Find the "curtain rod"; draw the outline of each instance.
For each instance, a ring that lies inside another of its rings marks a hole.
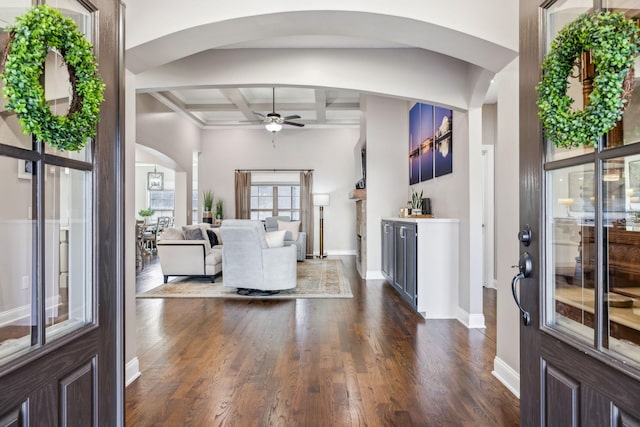
[[[235,169],[236,172],[283,172],[310,171],[314,171],[314,169]]]

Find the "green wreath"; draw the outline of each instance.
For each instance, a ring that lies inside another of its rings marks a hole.
[[[35,7],[16,19],[16,25],[9,29],[9,42],[4,53],[3,94],[8,100],[6,109],[16,113],[21,124],[23,133],[34,135],[37,139],[61,150],[80,151],[86,144],[88,139],[95,136],[105,86],[98,74],[93,47],[80,32],[72,19],[65,17],[57,10],[45,5]],[[51,111],[40,80],[46,58],[50,48],[57,50],[64,58],[69,74],[73,96],[67,116],[54,115]]]
[[[600,137],[613,128],[621,118],[630,90],[626,94],[623,85],[628,73],[632,73],[633,60],[638,53],[638,27],[621,13],[602,12],[582,15],[562,29],[552,43],[551,48],[542,65],[543,77],[536,89],[538,93],[538,115],[543,125],[548,139],[558,147],[576,147],[582,145],[598,145]],[[587,107],[580,111],[572,112],[571,107],[573,101],[567,94],[568,77],[573,69],[575,62],[583,51],[590,51],[596,72]]]

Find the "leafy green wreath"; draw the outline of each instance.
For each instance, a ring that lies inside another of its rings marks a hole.
[[[543,77],[536,89],[538,93],[538,115],[545,129],[547,138],[558,147],[576,147],[582,145],[597,146],[601,136],[613,128],[622,116],[624,108],[631,94],[632,87],[625,88],[623,83],[633,82],[633,61],[639,50],[637,38],[639,29],[632,20],[627,19],[622,13],[602,12],[582,15],[562,29],[552,43],[551,48],[542,65]],[[569,76],[577,59],[583,51],[590,51],[596,72],[588,104],[583,110],[572,112],[571,107],[573,100],[566,94]]]
[[[3,94],[8,100],[6,109],[16,113],[26,135],[31,134],[41,141],[61,150],[80,151],[86,144],[88,139],[95,136],[105,86],[98,74],[93,47],[80,32],[72,19],[65,17],[57,10],[44,4],[33,8],[16,19],[16,25],[10,28],[9,41],[4,53]],[[68,71],[73,95],[68,114],[64,116],[54,115],[51,111],[40,80],[46,58],[50,48],[56,49],[64,58]]]

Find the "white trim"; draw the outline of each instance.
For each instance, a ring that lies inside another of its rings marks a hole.
[[[479,314],[477,313],[471,314],[467,312],[463,309],[457,306],[457,320],[461,322],[465,326],[469,329],[479,329],[486,328],[485,323],[485,318],[483,314]]]
[[[383,274],[381,270],[374,271],[372,270],[367,270],[365,276],[365,280],[385,280],[386,278]]]
[[[132,383],[141,376],[139,369],[139,358],[135,357],[129,361],[126,365],[125,370],[125,387],[129,386]]]
[[[17,324],[21,321],[26,322],[25,324],[30,325],[31,310],[32,306],[28,304],[20,307],[16,307],[5,311],[0,312],[0,327],[1,327],[13,324]],[[56,309],[60,304],[60,294],[47,298],[46,303],[46,313]]]
[[[493,279],[491,280],[490,280],[486,287],[492,289],[497,289],[497,280]]]
[[[482,214],[483,222],[483,249],[483,266],[482,264],[483,274],[482,280],[486,287],[496,287],[489,284],[495,281],[495,273],[494,269],[495,257],[495,214],[494,210],[495,204],[495,185],[494,176],[495,172],[494,145],[481,145],[482,152],[483,178],[483,210]]]
[[[520,399],[520,374],[500,358],[496,356],[494,359],[494,369],[492,373],[501,383],[519,399]]]
[[[352,250],[326,250],[327,256],[355,256],[356,254],[356,250],[354,249]]]

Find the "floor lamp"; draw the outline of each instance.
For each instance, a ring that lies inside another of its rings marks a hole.
[[[324,226],[323,210],[324,206],[329,206],[329,194],[313,194],[313,202],[314,206],[319,206],[319,254],[318,258],[322,259],[325,258],[324,253],[324,234],[323,230]]]

